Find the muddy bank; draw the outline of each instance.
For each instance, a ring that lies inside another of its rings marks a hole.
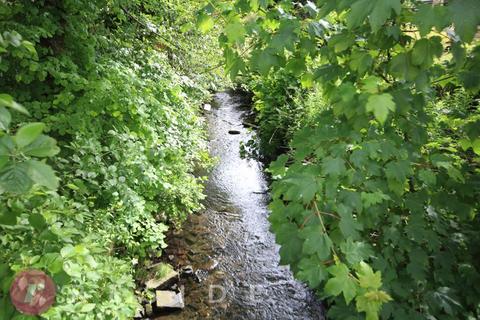
[[[218,93],[215,97],[216,102],[207,115],[209,130],[211,155],[218,158],[217,164],[210,174],[206,187],[205,210],[200,214],[191,216],[181,232],[171,237],[166,255],[173,259],[170,263],[179,269],[186,267],[186,273],[179,284],[184,286],[186,309],[158,317],[156,319],[291,319],[323,319],[323,311],[320,303],[304,285],[294,280],[288,268],[279,266],[278,246],[274,243],[274,237],[269,231],[267,203],[268,204],[267,183],[259,161],[242,159],[239,152],[239,144],[255,137],[253,132],[241,125],[248,110],[244,107],[245,101],[240,94],[229,93]]]

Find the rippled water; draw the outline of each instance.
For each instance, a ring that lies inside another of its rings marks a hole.
[[[242,159],[239,153],[240,141],[247,142],[255,134],[241,125],[247,109],[243,108],[244,101],[241,95],[226,92],[215,94],[216,105],[207,116],[209,128],[211,154],[219,160],[210,175],[206,187],[205,211],[190,218],[183,231],[171,240],[171,247],[167,252],[176,255],[175,263],[178,268],[189,263],[197,272],[196,276],[184,281],[186,310],[158,318],[165,319],[323,319],[323,311],[320,303],[304,285],[294,280],[287,267],[278,266],[279,261],[278,248],[269,229],[267,204],[268,198],[266,193],[267,183],[262,171],[262,166],[258,161]],[[228,133],[229,130],[238,130],[241,134],[233,135]]]

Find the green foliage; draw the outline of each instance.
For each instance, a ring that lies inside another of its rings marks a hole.
[[[203,125],[197,111],[202,102],[209,98],[208,87],[216,85],[220,79],[218,71],[204,72],[216,63],[216,47],[210,45],[213,34],[203,35],[194,30],[194,13],[200,8],[194,0],[185,9],[183,1],[76,1],[2,1],[0,7],[0,42],[0,319],[18,319],[22,317],[10,304],[8,290],[16,272],[29,268],[41,269],[53,278],[58,287],[55,305],[42,315],[41,319],[132,319],[139,304],[135,295],[135,264],[143,265],[145,259],[160,256],[165,245],[165,233],[169,227],[180,225],[190,213],[201,208],[203,178],[193,173],[209,164]],[[207,63],[200,63],[200,57],[208,59]]]
[[[268,1],[221,1],[215,11],[228,23],[220,40],[228,57],[227,66],[244,66],[228,73],[248,77],[247,84],[254,91],[260,128],[261,148],[268,158],[283,153],[286,146],[290,149],[272,163],[269,170],[272,175],[271,227],[280,246],[281,263],[288,264],[296,276],[310,285],[330,306],[328,315],[335,319],[474,319],[479,317],[480,292],[475,284],[480,278],[479,252],[477,246],[479,226],[479,133],[480,46],[474,36],[480,23],[480,11],[476,0],[453,0],[444,5],[425,4],[420,1],[386,0],[351,0],[341,1],[321,0],[316,2]],[[234,29],[243,29],[236,38],[230,32]]]

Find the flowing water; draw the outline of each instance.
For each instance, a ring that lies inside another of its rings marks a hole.
[[[239,152],[240,143],[253,138],[255,133],[243,127],[242,122],[248,109],[243,106],[245,102],[241,95],[229,92],[215,94],[214,108],[206,115],[209,129],[211,155],[217,158],[216,166],[210,173],[206,188],[205,210],[200,214],[191,216],[183,231],[170,240],[170,248],[166,253],[175,256],[173,263],[178,267],[190,264],[196,271],[194,276],[183,281],[186,306],[184,310],[158,318],[163,319],[189,320],[198,319],[280,319],[324,319],[321,304],[304,285],[294,280],[287,267],[278,266],[279,260],[278,248],[269,229],[267,202],[268,204],[267,183],[263,173],[261,163],[255,160],[242,159]],[[229,134],[229,130],[238,130],[240,134]]]

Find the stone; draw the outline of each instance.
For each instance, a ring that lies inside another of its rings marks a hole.
[[[208,271],[199,269],[197,270],[196,270],[194,274],[195,278],[195,280],[199,283],[200,283],[207,279],[209,274]]]
[[[182,272],[182,276],[183,275],[189,276],[192,275],[194,271],[193,272],[193,267],[190,265],[189,265],[182,267],[181,272]]]
[[[209,104],[204,104],[203,109],[206,111],[211,111],[212,106]]]
[[[232,135],[236,135],[240,134],[240,131],[236,130],[229,130],[228,133]]]
[[[170,270],[166,275],[160,278],[155,278],[151,279],[146,282],[146,288],[149,289],[165,288],[172,284],[178,280],[178,272],[174,270]]]
[[[165,308],[182,309],[185,307],[184,302],[183,293],[181,292],[177,293],[174,291],[157,290],[156,293],[156,303],[158,308]]]

